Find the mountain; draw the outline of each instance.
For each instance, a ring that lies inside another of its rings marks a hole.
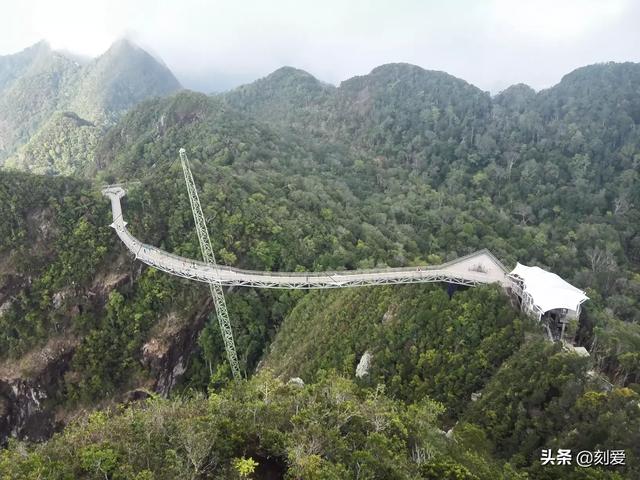
[[[379,156],[384,159],[390,156],[400,157],[406,164],[426,165],[428,157],[438,150],[439,142],[455,141],[460,144],[465,134],[467,142],[473,141],[477,132],[488,118],[491,110],[491,100],[488,94],[465,82],[443,72],[429,71],[410,64],[388,64],[376,68],[370,74],[346,80],[337,88],[326,87],[307,73],[292,69],[280,69],[264,79],[222,95],[226,102],[242,111],[280,127],[282,131],[292,131],[322,143],[327,140],[345,145],[354,151]],[[402,152],[397,151],[398,145],[402,145]],[[274,108],[274,102],[283,108]],[[282,96],[288,100],[279,101]]]
[[[76,132],[78,125],[72,122],[61,122],[60,112],[69,112],[80,119],[81,126],[93,125],[95,129],[86,146],[74,147],[76,156],[93,147],[93,138],[110,126],[128,109],[146,98],[166,95],[179,89],[179,83],[168,69],[143,50],[126,40],[120,40],[100,57],[82,64],[72,57],[52,50],[43,41],[17,54],[0,57],[0,162],[7,160],[7,166],[52,174],[77,172],[92,160],[82,157],[69,158],[59,154],[57,145],[80,142],[87,137],[86,129]],[[61,146],[68,153],[72,148]]]
[[[251,85],[214,97],[188,91],[147,99],[132,107],[104,132],[72,109],[57,111],[44,123],[30,149],[55,161],[84,153],[92,160],[83,179],[0,171],[0,443],[9,437],[44,441],[68,423],[64,431],[39,446],[11,443],[0,454],[0,477],[120,478],[233,478],[255,469],[255,478],[510,479],[634,479],[640,474],[638,427],[640,392],[640,277],[639,192],[636,64],[594,65],[568,75],[556,86],[537,93],[524,85],[513,86],[493,98],[459,78],[405,64],[389,64],[331,88],[301,71],[285,67]],[[108,202],[98,194],[101,183],[130,182],[123,204],[128,227],[140,240],[194,259],[200,255],[177,153],[182,146],[187,150],[219,263],[259,270],[315,271],[437,264],[486,247],[511,268],[517,261],[550,269],[589,293],[581,318],[566,325],[566,339],[589,350],[586,358],[547,341],[544,327],[521,316],[501,289],[488,286],[452,291],[444,285],[418,285],[310,292],[234,288],[226,292],[241,367],[249,381],[232,383],[208,288],[136,263],[113,234]],[[549,469],[540,465],[541,450],[626,450],[626,466]],[[368,352],[368,374],[355,377],[358,366]],[[56,130],[78,131],[81,138],[56,134]]]
[[[390,64],[375,68],[369,75],[349,79],[341,84],[329,108],[333,111],[330,123],[340,125],[339,138],[346,142],[355,138],[361,145],[375,150],[384,155],[388,155],[389,143],[405,145],[405,155],[420,156],[426,145],[434,140],[462,142],[466,135],[472,135],[465,141],[473,141],[474,128],[488,119],[491,107],[491,101],[489,95],[464,81],[442,72],[425,70],[417,66],[406,64]]]
[[[590,449],[595,442],[607,442],[637,453],[634,442],[638,435],[638,392],[618,385],[609,387],[592,369],[591,359],[569,352],[547,341],[536,332],[537,326],[514,311],[499,290],[485,287],[458,291],[449,299],[445,287],[419,286],[368,288],[311,293],[299,301],[283,323],[261,367],[281,378],[301,377],[307,383],[316,384],[334,370],[350,377],[364,365],[357,382],[372,389],[384,384],[384,394],[412,405],[427,397],[447,406],[441,420],[457,442],[464,442],[467,434],[474,431],[476,462],[485,455],[507,461],[507,465],[528,465],[529,478],[589,478],[567,471],[548,477],[539,462],[540,450],[548,445],[553,448]],[[505,472],[497,472],[489,466],[458,458],[462,465],[482,479],[510,478]],[[598,472],[604,478],[634,478],[632,471],[621,477]],[[434,475],[425,478],[475,478],[471,476],[451,477]],[[634,335],[637,351],[638,329]]]
[[[74,112],[55,111],[51,116],[16,154],[6,162],[6,166],[20,168],[36,174],[57,175],[72,175],[82,171],[89,165],[93,164],[95,151],[99,139],[104,133],[103,128],[80,117]]]
[[[332,95],[335,88],[318,80],[307,72],[290,67],[282,67],[266,77],[251,84],[239,87],[229,94],[223,95],[224,99],[235,109],[243,111],[264,122],[275,122],[299,130],[306,128],[312,128],[318,114],[317,108]]]
[[[616,121],[623,122],[614,126],[626,130],[628,124],[636,124],[640,122],[640,87],[637,83],[640,79],[640,64],[630,62],[622,63],[609,62],[579,68],[564,76],[556,86],[540,92],[541,102],[546,103],[544,112],[547,119],[555,116],[571,121],[588,120],[594,122],[605,122],[610,121],[613,115]],[[593,108],[593,101],[597,104],[600,108]]]
[[[447,405],[447,415],[453,422],[469,403],[473,393],[481,390],[497,369],[523,343],[526,320],[511,308],[498,289],[486,287],[456,292],[451,299],[443,288],[423,285],[411,287],[384,287],[353,289],[321,294],[312,293],[299,302],[282,324],[262,366],[283,378],[300,377],[307,382],[313,382],[330,370],[354,372],[363,357],[367,354],[369,367],[364,381],[370,385],[385,384],[387,393],[410,403],[426,396]],[[418,335],[422,331],[428,331],[430,335]],[[473,315],[467,310],[473,304]],[[445,354],[455,350],[455,355]]]
[[[8,80],[0,92],[0,161],[4,160],[31,136],[53,114],[65,97],[65,93],[71,89],[81,68],[77,63],[51,50],[48,45],[41,43],[14,56],[4,57],[1,62],[6,68],[4,77]]]
[[[77,90],[69,104],[71,110],[83,118],[99,123],[112,124],[126,111],[146,98],[164,96],[180,89],[180,84],[169,69],[148,53],[128,40],[122,39],[113,44],[106,52],[85,66],[77,86]]]
[[[523,113],[530,108],[535,101],[536,93],[532,88],[524,84],[517,84],[511,86],[504,90],[494,97],[493,101],[494,105],[498,105],[502,107],[519,113]]]
[[[50,50],[48,45],[45,41],[41,41],[28,48],[16,54],[12,55],[0,56],[0,89],[1,91],[23,74],[26,70],[34,61],[39,54],[46,53]]]

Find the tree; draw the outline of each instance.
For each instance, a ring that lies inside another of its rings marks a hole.
[[[258,463],[250,457],[246,458],[243,457],[234,459],[233,464],[234,467],[242,479],[249,479],[252,473],[254,473]]]

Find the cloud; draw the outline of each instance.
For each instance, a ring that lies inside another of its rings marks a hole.
[[[620,18],[629,7],[630,0],[609,0],[605,1],[597,0],[538,0],[534,2],[517,2],[506,0],[497,0],[493,2],[491,10],[495,22],[499,25],[505,27],[510,34],[522,37],[535,38],[544,42],[570,40],[584,36],[598,28]]]
[[[48,39],[54,47],[94,56],[105,50],[114,39],[126,34],[164,60],[186,86],[206,91],[226,89],[266,74],[283,65],[292,65],[309,71],[323,80],[336,84],[354,75],[367,73],[377,65],[397,61],[414,63],[430,69],[445,70],[486,90],[497,91],[513,83],[526,82],[537,88],[549,87],[574,67],[605,60],[639,60],[640,28],[640,5],[630,0],[518,0],[455,0],[447,2],[420,0],[376,0],[272,1],[154,0],[83,0],[22,0],[0,6],[0,53],[14,52],[42,38]]]

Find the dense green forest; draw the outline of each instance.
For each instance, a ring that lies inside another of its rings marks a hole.
[[[496,370],[524,341],[524,320],[515,313],[498,288],[479,288],[457,293],[450,300],[444,288],[424,286],[405,286],[355,289],[336,293],[314,293],[297,304],[280,329],[264,365],[283,377],[301,376],[305,380],[313,380],[324,371],[333,369],[348,374],[355,371],[358,360],[367,350],[373,358],[367,382],[386,384],[388,394],[412,402],[427,396],[447,405],[447,413],[452,419],[457,417],[474,392],[479,391]]]
[[[265,371],[246,382],[239,382],[209,396],[176,397],[170,400],[155,398],[146,402],[143,408],[124,408],[116,413],[94,413],[81,423],[68,427],[64,433],[25,455],[12,448],[0,453],[0,472],[10,478],[96,478],[151,479],[200,478],[286,478],[323,479],[372,478],[396,479],[415,478],[437,479],[446,478],[472,480],[479,478],[473,471],[492,476],[482,478],[525,478],[508,465],[503,468],[470,451],[470,446],[481,433],[471,427],[462,428],[458,443],[450,443],[435,425],[443,405],[426,398],[410,404],[395,401],[386,395],[383,388],[361,389],[350,380],[331,374],[326,375],[312,386],[287,385]],[[430,458],[428,463],[414,461],[420,455]]]
[[[69,426],[43,445],[26,445],[12,439],[0,455],[0,478],[223,478],[632,479],[640,475],[638,425],[640,386],[640,184],[640,65],[602,64],[575,70],[553,88],[538,92],[518,84],[493,97],[454,76],[395,63],[332,87],[299,70],[284,68],[263,79],[222,95],[208,96],[187,91],[141,103],[105,132],[84,122],[81,105],[55,115],[17,154],[42,159],[40,172],[76,174],[58,178],[2,171],[0,177],[0,430],[12,399],[2,382],[20,375],[44,378],[35,353],[64,338],[72,352],[47,394],[46,407]],[[578,357],[544,340],[541,327],[519,315],[499,288],[460,289],[450,298],[442,286],[398,286],[311,293],[242,289],[228,292],[228,303],[243,373],[251,380],[233,384],[206,288],[139,265],[129,257],[111,230],[109,204],[99,193],[101,183],[135,180],[124,199],[125,217],[134,236],[187,258],[200,256],[177,154],[179,147],[187,148],[219,262],[254,269],[304,271],[437,264],[486,247],[510,267],[518,261],[551,269],[587,292],[590,298],[580,322],[571,327],[570,338],[591,351],[591,358]],[[627,466],[606,469],[540,468],[541,448],[626,449]],[[355,368],[365,351],[371,355],[369,374],[354,379]],[[152,391],[168,396],[120,406],[120,401]],[[0,67],[0,87],[8,76]]]
[[[78,58],[63,52],[52,50],[44,40],[14,55],[0,56],[0,165],[6,163],[13,168],[39,173],[68,175],[79,172],[91,164],[97,137],[116,122],[128,109],[147,98],[166,95],[179,89],[179,83],[169,70],[145,51],[124,38],[116,42],[103,55],[91,60]]]

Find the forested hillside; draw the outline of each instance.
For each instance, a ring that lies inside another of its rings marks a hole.
[[[515,312],[498,288],[485,287],[458,292],[450,299],[445,289],[432,286],[403,286],[354,289],[333,293],[313,293],[298,303],[281,327],[263,365],[282,377],[301,377],[306,381],[313,381],[327,371],[334,370],[351,374],[366,351],[370,366],[365,382],[372,385],[385,384],[392,397],[412,401],[428,396],[447,405],[447,417],[454,420],[470,400],[471,394],[480,390],[495,371],[524,341],[525,320]]]
[[[608,64],[588,66],[567,75],[557,86],[537,94],[524,85],[514,86],[493,98],[458,79],[405,64],[387,65],[376,69],[369,75],[345,81],[339,88],[318,98],[310,86],[305,108],[287,110],[305,119],[313,112],[316,135],[304,137],[321,150],[329,138],[346,153],[342,166],[365,167],[368,174],[375,175],[379,190],[389,195],[395,178],[402,175],[437,192],[443,199],[430,204],[428,211],[438,211],[433,204],[454,203],[462,211],[484,210],[484,216],[495,212],[495,221],[484,221],[481,229],[469,227],[446,241],[447,246],[463,237],[467,246],[480,236],[484,245],[505,260],[529,262],[546,266],[585,287],[592,287],[609,303],[615,313],[629,319],[637,319],[638,267],[640,260],[638,164],[640,139],[638,127],[639,64]],[[222,100],[284,129],[296,122],[284,117],[265,100],[246,95],[251,86],[227,93]],[[291,98],[301,98],[305,83],[293,81],[301,76],[296,71],[290,83],[271,76],[258,82],[261,91],[270,92],[264,81],[292,89]],[[508,229],[482,239],[483,229],[504,226]],[[520,244],[514,231],[521,232],[527,240]],[[439,212],[438,218],[448,224],[448,219]]]
[[[127,40],[120,40],[101,56],[92,60],[83,60],[52,50],[46,42],[41,42],[17,54],[0,57],[0,165],[6,162],[8,166],[37,173],[54,174],[71,174],[81,172],[92,160],[91,156],[96,144],[95,138],[116,122],[127,110],[144,99],[156,96],[163,96],[180,89],[179,83],[166,67],[143,50]],[[63,121],[70,116],[76,117],[74,121]]]
[[[358,289],[327,294],[312,293],[299,302],[283,323],[266,357],[265,367],[284,378],[300,376],[306,381],[316,382],[332,370],[352,376],[359,361],[368,356],[367,372],[357,383],[366,389],[385,384],[385,392],[394,399],[409,403],[430,397],[447,407],[440,417],[444,429],[452,427],[455,440],[473,432],[476,444],[472,450],[478,458],[493,458],[528,472],[532,478],[591,478],[584,471],[571,473],[570,467],[551,472],[538,464],[542,448],[569,448],[575,451],[609,448],[626,449],[629,466],[624,479],[637,476],[638,400],[637,384],[630,383],[631,389],[618,384],[610,389],[594,370],[593,360],[563,351],[559,345],[549,343],[532,321],[518,316],[497,288],[484,287],[457,292],[450,300],[445,288],[429,286]],[[501,473],[485,471],[467,460],[461,463],[482,478],[503,478]],[[593,478],[617,478],[598,471]]]
[[[555,87],[538,93],[518,84],[493,97],[458,78],[404,64],[391,64],[332,88],[301,71],[285,67],[256,83],[213,97],[187,91],[141,102],[102,135],[96,135],[81,114],[56,113],[22,150],[21,155],[48,155],[46,173],[78,171],[71,160],[86,154],[83,180],[0,172],[2,246],[0,252],[0,435],[41,440],[73,418],[72,425],[49,442],[26,450],[16,442],[0,455],[0,476],[19,478],[240,478],[252,459],[259,463],[254,478],[337,478],[517,479],[521,478],[634,479],[640,474],[637,449],[640,367],[640,195],[639,64],[600,64],[573,71]],[[124,215],[134,236],[172,252],[197,259],[199,252],[177,153],[181,146],[188,150],[215,251],[221,263],[262,270],[323,270],[435,264],[487,247],[510,268],[518,261],[551,269],[590,295],[580,322],[572,324],[567,336],[592,352],[585,360],[543,340],[541,328],[520,316],[496,287],[460,290],[450,298],[440,285],[385,287],[314,293],[236,289],[227,294],[242,370],[252,380],[233,386],[207,289],[136,264],[109,229],[108,202],[97,193],[102,182],[133,181],[124,200]],[[627,449],[627,466],[618,469],[539,469],[540,448]],[[82,412],[146,396],[174,394],[87,417]],[[369,373],[355,380],[355,369],[365,352],[370,355]],[[47,431],[34,430],[36,414],[46,419]],[[75,134],[56,134],[71,124]],[[53,154],[40,145],[56,142]]]

